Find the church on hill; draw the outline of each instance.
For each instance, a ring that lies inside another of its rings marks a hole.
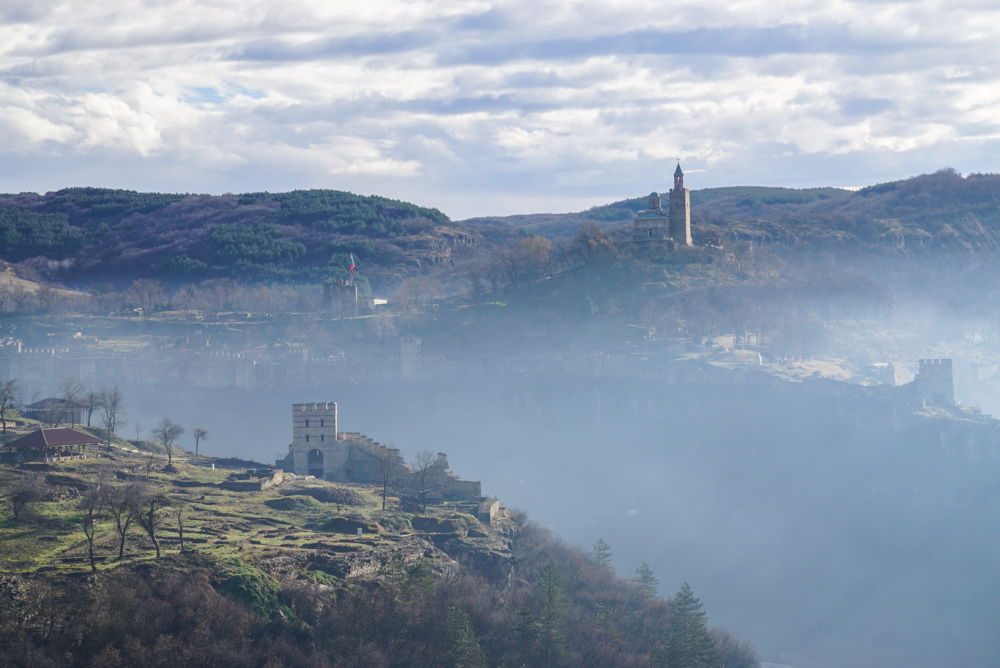
[[[638,213],[634,223],[634,242],[671,242],[676,247],[692,246],[690,214],[690,191],[684,187],[684,176],[679,161],[674,174],[674,188],[669,192],[668,210],[664,211],[659,193],[652,192],[648,199],[648,209]]]

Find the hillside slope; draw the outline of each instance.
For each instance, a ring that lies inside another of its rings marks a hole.
[[[489,522],[476,519],[479,501],[421,508],[413,498],[390,499],[388,510],[378,510],[378,489],[299,478],[265,490],[229,480],[225,471],[178,462],[176,472],[111,456],[100,459],[9,468],[0,465],[0,490],[8,495],[34,488],[32,503],[0,516],[0,654],[3,665],[92,666],[202,665],[253,666],[421,666],[552,665],[557,658],[565,665],[661,666],[667,650],[684,659],[692,652],[677,653],[675,627],[693,624],[708,666],[758,667],[754,648],[721,631],[709,633],[700,604],[686,585],[677,595],[686,608],[670,607],[658,595],[656,579],[647,567],[644,578],[629,583],[614,576],[607,544],[592,555],[566,546],[521,513],[502,511]]]
[[[177,282],[223,277],[247,281],[319,281],[329,278],[347,278],[352,254],[361,273],[383,281],[447,261],[455,249],[475,244],[478,236],[465,226],[456,226],[440,211],[378,196],[365,197],[338,191],[320,190],[216,196],[148,193],[94,188],[73,188],[40,195],[29,193],[0,196],[0,261],[17,262],[34,259],[35,267],[62,281],[82,281],[130,279],[154,276]]]
[[[991,253],[1000,248],[1000,174],[971,174],[964,177],[950,168],[933,173],[869,187],[853,192],[831,188],[797,190],[782,188],[744,187],[691,190],[693,232],[696,237],[744,240],[836,250],[846,248],[879,248],[914,252],[936,250]],[[576,213],[525,215],[496,218],[478,218],[461,221],[474,225],[486,223],[530,230],[554,238],[573,236],[580,225],[591,223],[607,229],[630,224],[636,211],[646,208],[644,196]]]

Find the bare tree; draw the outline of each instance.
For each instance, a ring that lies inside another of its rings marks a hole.
[[[201,440],[207,440],[209,435],[209,431],[198,425],[195,425],[192,430],[192,434],[195,440],[196,450],[195,452],[196,456],[199,455],[199,446]]]
[[[21,400],[21,388],[18,379],[10,379],[0,382],[0,424],[2,424],[2,433],[7,434],[7,415],[18,406]]]
[[[16,282],[10,285],[9,291],[10,299],[17,312],[21,312],[26,311],[32,298],[32,294],[22,282]]]
[[[106,283],[91,286],[89,292],[96,311],[99,314],[106,315],[110,314],[114,307],[114,296],[116,292],[114,286]]]
[[[90,427],[93,414],[97,411],[100,406],[101,398],[100,392],[93,390],[88,390],[82,400],[84,412],[86,416],[86,426]]]
[[[482,300],[483,283],[486,273],[486,265],[481,259],[475,259],[465,264],[463,272],[470,285],[470,297],[475,302],[479,304]]]
[[[379,339],[394,337],[397,331],[393,317],[383,311],[379,311],[369,319],[369,326]]]
[[[11,293],[10,289],[11,285],[10,281],[5,281],[0,284],[0,316],[2,316],[5,306],[11,302]]]
[[[403,469],[404,462],[395,449],[389,445],[381,449],[375,456],[376,471],[382,491],[382,510],[385,510],[388,491],[396,484]]]
[[[10,487],[5,496],[10,504],[14,522],[18,520],[21,514],[28,506],[41,500],[45,493],[45,481],[38,473],[24,473]]]
[[[522,274],[524,270],[526,262],[526,257],[523,249],[519,246],[513,247],[502,247],[497,250],[496,256],[500,263],[504,273],[512,290],[516,291],[519,286]]]
[[[77,412],[81,406],[81,400],[85,397],[87,390],[86,386],[79,382],[74,377],[64,377],[59,383],[58,387],[59,391],[59,396],[62,400],[62,404],[59,419],[63,423],[68,422],[75,427]]]
[[[168,460],[168,468],[172,468],[172,449],[174,441],[185,432],[184,428],[168,417],[164,417],[152,431],[153,437],[159,442],[164,444],[167,448]]]
[[[110,469],[101,466],[97,473],[97,484],[87,489],[80,498],[79,509],[81,513],[81,522],[83,531],[88,542],[88,555],[92,571],[96,572],[95,541],[98,520],[102,518],[105,499],[102,489],[109,482],[110,474]]]
[[[187,518],[185,514],[186,508],[183,504],[178,504],[176,507],[175,514],[177,525],[177,532],[179,537],[180,549],[181,554],[185,551],[184,534],[184,526]]]
[[[549,275],[551,267],[551,255],[552,243],[543,236],[534,236],[521,239],[518,244],[518,249],[524,257],[525,266],[529,273],[537,277],[543,277]]]
[[[141,423],[137,422],[134,425],[135,432],[136,436],[136,441],[140,441],[140,435],[142,428],[143,430],[143,426]]]
[[[110,448],[110,436],[115,432],[118,427],[124,427],[127,423],[124,422],[125,410],[124,398],[117,384],[109,388],[103,388],[100,393],[100,400],[99,407],[102,415],[100,415],[103,427],[107,430],[107,443]]]
[[[494,252],[489,261],[485,266],[485,274],[486,278],[494,297],[494,303],[498,302],[498,290],[502,283],[502,279],[504,274],[503,265],[498,256]]]
[[[81,513],[81,520],[82,528],[88,543],[88,556],[92,571],[97,572],[94,543],[97,529],[97,522],[101,515],[103,508],[103,496],[98,488],[91,488],[84,492],[81,498],[79,506]]]
[[[102,489],[105,505],[115,522],[115,530],[119,540],[119,549],[118,560],[123,559],[125,546],[129,529],[140,513],[141,490],[134,482],[124,485],[104,485]]]
[[[34,296],[39,308],[42,312],[53,311],[57,305],[57,297],[58,293],[54,287],[47,283],[39,286]]]
[[[431,450],[425,449],[416,453],[414,460],[413,465],[417,472],[420,482],[421,503],[426,512],[426,490],[427,492],[426,482],[429,475],[431,467],[436,460],[435,454]]]
[[[136,519],[150,538],[153,543],[156,553],[156,559],[160,558],[160,547],[157,535],[159,529],[163,522],[163,517],[160,511],[171,504],[168,497],[161,493],[146,489],[139,500],[139,510]]]
[[[163,304],[166,300],[166,293],[160,281],[153,279],[138,279],[134,281],[129,289],[129,293],[132,301],[141,309],[143,321],[148,321],[154,308]]]

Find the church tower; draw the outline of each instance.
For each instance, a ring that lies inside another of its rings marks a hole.
[[[673,240],[676,246],[689,246],[693,244],[691,232],[690,211],[690,197],[689,190],[684,187],[683,172],[679,163],[674,173],[674,187],[669,194],[669,235]]]

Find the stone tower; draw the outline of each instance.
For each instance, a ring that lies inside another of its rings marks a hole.
[[[917,393],[917,399],[922,399],[926,405],[943,406],[954,402],[954,389],[952,359],[920,359],[919,364],[919,370],[914,382]]]
[[[400,342],[401,352],[400,356],[401,364],[401,377],[404,379],[412,379],[418,377],[420,370],[420,349],[422,341],[420,337],[409,336],[400,338]]]
[[[344,443],[338,443],[337,420],[337,404],[333,402],[292,404],[293,441],[290,449],[293,456],[293,472],[298,475],[312,475],[318,478],[331,478],[333,472],[340,470],[346,465],[348,453]]]
[[[674,175],[674,187],[669,194],[669,235],[677,247],[690,246],[693,242],[691,232],[690,209],[690,197],[689,190],[684,187],[683,172],[678,162]]]

